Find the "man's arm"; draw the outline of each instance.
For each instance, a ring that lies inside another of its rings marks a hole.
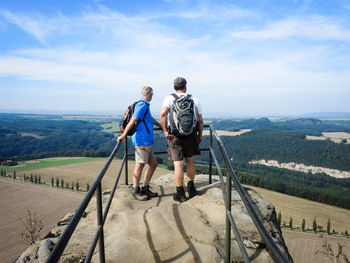
[[[202,140],[202,135],[204,123],[203,122],[202,114],[199,114],[199,127],[198,136],[201,144]]]
[[[160,117],[161,124],[161,128],[163,129],[164,134],[167,139],[171,139],[170,140],[174,138],[174,135],[170,134],[169,133],[167,129],[167,115],[169,111],[169,108],[165,106],[163,108],[162,106]]]
[[[131,129],[135,123],[138,119],[139,118],[134,117],[133,116],[127,125],[122,135],[121,135],[117,138],[117,142],[120,143],[122,141],[124,141],[128,133]]]
[[[157,126],[157,127],[162,129],[162,127],[160,123],[156,120],[153,118],[153,124]]]

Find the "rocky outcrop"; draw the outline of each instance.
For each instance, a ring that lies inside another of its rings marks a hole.
[[[173,174],[168,174],[153,182],[152,189],[161,195],[157,198],[143,202],[129,199],[130,186],[119,186],[107,218],[104,229],[106,262],[222,262],[225,256],[225,211],[222,193],[219,181],[207,186],[207,176],[197,176],[195,181],[199,195],[181,204],[174,202],[172,196],[174,189]],[[248,253],[252,262],[275,262],[263,243],[257,230],[242,202],[237,192],[232,190],[232,213]],[[88,250],[96,230],[96,211],[95,202],[88,207],[86,217],[82,218],[59,262],[82,262]],[[292,260],[289,254],[276,219],[276,214],[273,206],[265,201],[258,193],[251,189],[246,189],[254,205],[259,212],[265,226],[283,252]],[[39,243],[27,249],[22,255],[17,262],[44,262],[57,239],[62,232],[69,220],[69,215],[57,224],[53,230]],[[232,232],[231,253],[232,262],[242,262],[241,254],[233,233]],[[100,262],[96,251],[91,261]],[[109,196],[108,192],[104,197],[105,203]]]

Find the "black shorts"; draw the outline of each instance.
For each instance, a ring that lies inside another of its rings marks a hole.
[[[168,150],[169,160],[177,161],[181,161],[185,157],[191,157],[195,155],[199,155],[200,154],[199,145],[199,139],[197,135],[190,135],[192,136],[184,137],[174,137],[174,139],[170,140],[168,140]]]

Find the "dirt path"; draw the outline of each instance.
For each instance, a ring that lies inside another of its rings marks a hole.
[[[35,185],[27,183],[16,182],[10,179],[0,178],[0,209],[1,213],[0,218],[0,256],[1,262],[12,262],[24,251],[25,246],[21,238],[21,234],[24,230],[24,226],[19,219],[25,220],[28,208],[32,213],[36,212],[38,217],[43,223],[44,227],[41,232],[42,237],[46,235],[58,221],[61,218],[66,214],[75,210],[80,203],[84,195],[73,192],[55,189],[48,187]]]

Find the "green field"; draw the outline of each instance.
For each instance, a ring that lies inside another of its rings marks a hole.
[[[119,123],[120,122],[115,121],[111,122],[99,125],[103,128],[103,131],[109,133],[113,133],[120,132]]]
[[[5,169],[7,173],[23,171],[44,168],[59,166],[73,164],[85,162],[95,161],[100,159],[102,158],[83,157],[79,157],[77,158],[52,158],[40,159],[32,161],[19,162],[17,166],[10,167],[6,167]]]

